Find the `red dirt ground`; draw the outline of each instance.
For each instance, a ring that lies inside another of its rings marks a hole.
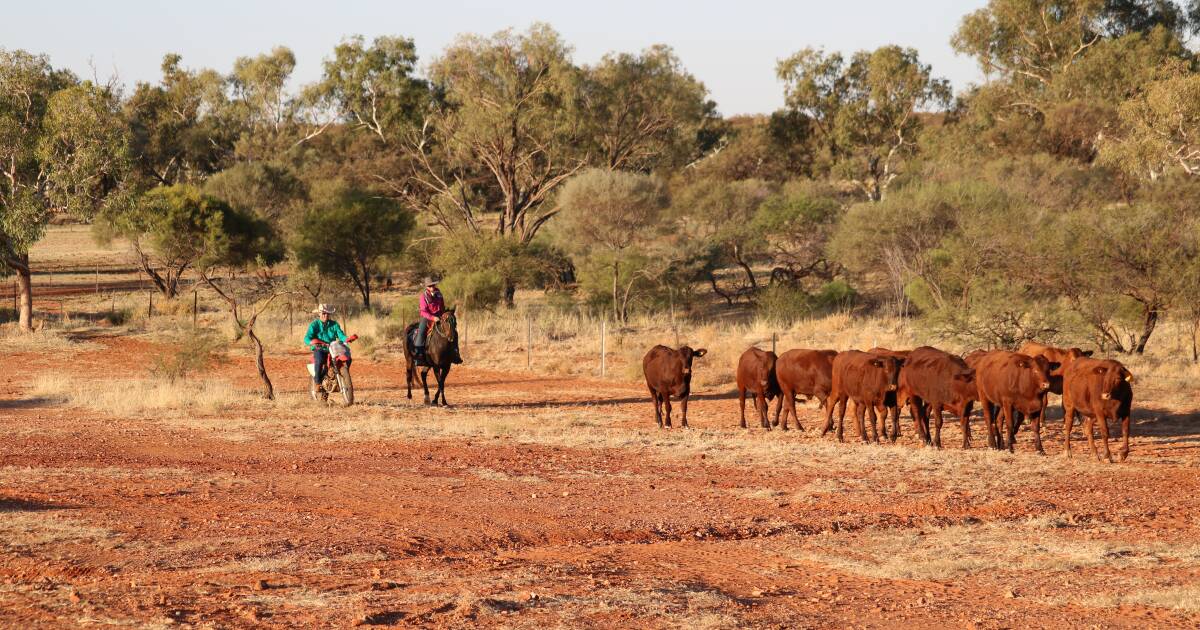
[[[692,404],[690,435],[654,431],[649,400],[637,385],[457,368],[451,378],[449,411],[427,411],[404,399],[402,371],[394,364],[356,362],[361,406],[317,415],[317,423],[350,423],[362,413],[412,432],[331,436],[300,421],[287,433],[224,431],[219,422],[111,416],[32,396],[29,387],[38,373],[97,379],[136,371],[140,358],[164,348],[129,338],[97,337],[98,348],[67,355],[10,355],[9,365],[29,368],[0,382],[0,526],[0,625],[7,627],[342,627],[358,625],[553,627],[1197,627],[1200,529],[1199,432],[1184,416],[1141,416],[1130,464],[1103,467],[1087,460],[1084,441],[1074,462],[1060,462],[1061,426],[1047,429],[1048,459],[1026,454],[967,458],[949,426],[943,453],[922,452],[909,438],[890,446],[834,445],[817,435],[817,411],[807,408],[804,434],[736,430],[736,401],[721,392],[702,392]],[[910,548],[953,557],[959,543],[939,547],[939,532],[959,532],[990,551],[969,559],[980,565],[923,578],[889,575],[880,558]],[[302,406],[301,355],[273,358],[269,365],[282,392]],[[465,435],[421,434],[416,423],[483,422],[498,416],[511,422],[509,429]],[[1185,591],[1182,607],[1125,600],[1103,605],[1086,599],[1172,589]],[[1004,556],[1004,545],[1021,543],[1062,563],[1028,563]],[[1102,559],[1063,560],[1059,548],[1107,543]],[[573,442],[569,422],[585,417],[588,435],[611,436],[611,443]],[[252,405],[223,415],[268,423],[271,409]],[[225,371],[254,386],[247,362],[241,358]],[[548,438],[526,432],[555,422],[565,428]],[[1026,525],[1040,516],[1056,523],[1045,527]]]

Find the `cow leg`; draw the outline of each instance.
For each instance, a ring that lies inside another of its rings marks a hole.
[[[898,400],[897,404],[891,408],[892,426],[892,433],[890,437],[891,442],[894,443],[900,438],[900,423],[899,419],[900,413],[900,405]]]
[[[794,392],[788,389],[781,387],[781,397],[780,401],[783,406],[781,424],[781,429],[787,432],[789,414],[794,414],[795,410],[795,401]],[[797,418],[797,425],[799,424]]]
[[[1011,404],[1004,404],[1001,410],[1004,421],[1004,436],[1007,440],[1007,444],[1001,442],[1002,450],[1006,445],[1009,452],[1014,452],[1014,439],[1015,434],[1014,411]]]
[[[821,433],[822,436],[826,435],[833,427],[833,412],[839,400],[837,397],[831,396],[825,400],[825,424]]]
[[[843,398],[836,402],[840,403],[836,435],[839,442],[844,442],[844,420],[847,410],[847,408],[850,403],[849,398]]]
[[[1096,415],[1093,413],[1092,415],[1087,417],[1084,422],[1084,430],[1086,434],[1089,446],[1095,458],[1100,462],[1100,456],[1095,444],[1093,432]]]
[[[972,409],[972,403],[968,402],[963,405],[960,416],[960,420],[963,437],[963,449],[968,449],[971,447],[970,432],[970,417]]]
[[[781,393],[777,399],[772,424],[772,426],[778,426],[780,422],[780,416],[783,406],[783,398]]]
[[[740,387],[738,389],[740,407],[741,419],[740,424],[741,428],[746,429],[747,427],[745,415],[745,398],[746,390]]]
[[[1119,453],[1119,462],[1125,462],[1129,453],[1129,441],[1131,421],[1130,415],[1125,415],[1121,420],[1123,445],[1121,450]]]
[[[669,393],[664,393],[663,398],[663,402],[665,409],[665,428],[672,428],[671,414],[672,412],[672,407]]]
[[[928,428],[923,412],[923,403],[919,397],[915,396],[910,396],[908,405],[914,425],[914,431],[923,445],[929,445],[930,443]]]
[[[768,416],[768,403],[764,392],[757,392],[754,399],[755,404],[755,408],[759,416],[761,427],[769,431],[771,427]]]
[[[868,407],[873,415],[873,405],[869,403],[865,404],[861,404],[857,401],[855,401],[854,411],[856,424],[860,440],[865,443],[869,442],[864,422]]]
[[[1071,458],[1071,435],[1074,422],[1075,412],[1074,406],[1064,398],[1063,408],[1064,410],[1064,438],[1065,442],[1064,449],[1064,457]]]
[[[687,416],[688,400],[689,396],[684,396],[680,401],[681,410],[682,416],[682,428],[688,428]]]
[[[1113,463],[1112,453],[1111,452],[1109,442],[1109,431],[1107,414],[1103,415],[1098,415],[1098,419],[1100,431],[1100,436],[1103,441],[1105,458],[1109,464]]]
[[[988,401],[984,400],[981,405],[981,408],[985,424],[984,428],[989,448],[997,448],[992,427],[995,419],[992,407]]]
[[[652,400],[654,406],[655,418],[657,424],[660,429],[663,428],[663,422],[661,412],[661,400],[659,394],[652,388],[648,387]]]
[[[406,376],[407,396],[408,400],[412,398],[412,384],[415,376],[413,363],[411,361],[407,361],[406,370]]]
[[[939,404],[935,407],[936,417],[935,431],[933,441],[933,445],[938,449],[942,449],[941,431],[943,424],[943,406]]]
[[[1038,454],[1045,455],[1042,443],[1040,432],[1043,417],[1045,416],[1046,408],[1043,404],[1042,409],[1036,413],[1031,415],[1031,429],[1034,434],[1034,439],[1035,449]]]

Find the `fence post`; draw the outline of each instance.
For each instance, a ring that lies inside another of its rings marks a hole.
[[[531,318],[527,315],[526,321],[527,325],[526,347],[527,353],[527,369],[531,371],[532,343],[532,327]]]
[[[148,303],[148,319],[152,318],[153,310],[153,290],[148,293],[149,298]]]
[[[198,292],[195,288],[193,291],[193,328],[194,330],[198,328]]]
[[[606,376],[606,340],[607,324],[606,320],[602,320],[601,323],[600,364],[600,375],[602,379]]]
[[[772,335],[771,348],[771,352],[776,354],[777,333],[773,332]]]

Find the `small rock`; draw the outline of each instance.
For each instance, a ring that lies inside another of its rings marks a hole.
[[[568,491],[564,491],[562,494],[563,497],[568,497],[570,494],[570,492]]]
[[[761,589],[755,589],[751,591],[751,596],[754,597],[762,597],[764,593]]]
[[[531,496],[531,498],[536,499],[538,498],[538,495],[536,493],[532,493]]]

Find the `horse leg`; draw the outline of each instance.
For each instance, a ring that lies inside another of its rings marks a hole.
[[[411,359],[406,360],[406,376],[407,396],[408,400],[412,398],[412,383],[414,376],[414,367]]]
[[[439,396],[441,401],[441,405],[445,407],[449,406],[445,396],[445,381],[448,375],[449,368],[441,369],[440,368],[435,370],[435,377],[437,381],[438,388],[434,398],[435,404],[437,403]]]
[[[430,398],[428,385],[427,380],[429,370],[430,369],[426,367],[421,369],[420,373],[422,386],[424,390],[424,405],[430,405]]]

